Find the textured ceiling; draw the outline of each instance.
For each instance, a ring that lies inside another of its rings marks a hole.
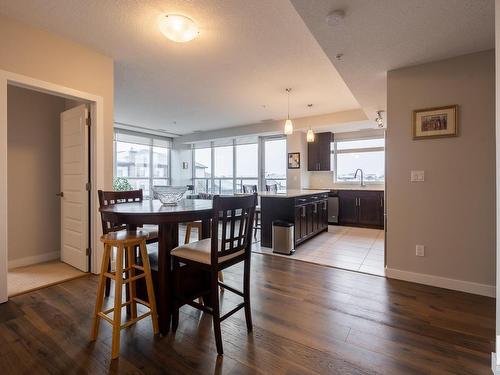
[[[288,0],[196,0],[188,1],[44,0],[0,0],[0,12],[6,15],[62,35],[95,49],[115,59],[115,120],[154,129],[162,128],[182,135],[197,130],[208,130],[259,122],[265,119],[283,119],[286,115],[285,87],[292,87],[291,117],[321,114],[359,108],[359,105],[292,5]],[[197,22],[201,30],[200,37],[187,44],[176,44],[165,39],[158,29],[158,20],[164,13],[178,13],[188,15]],[[312,110],[307,109],[307,103],[314,103]]]
[[[320,45],[333,63],[368,116],[373,119],[375,109],[386,109],[386,72],[393,69],[461,55],[494,48],[494,0],[290,0]],[[343,9],[346,17],[336,26],[329,26],[326,22],[326,17],[332,10]],[[336,54],[343,54],[341,62],[335,59]]]

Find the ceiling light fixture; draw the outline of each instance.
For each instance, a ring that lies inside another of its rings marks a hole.
[[[169,39],[175,42],[182,43],[191,41],[199,35],[199,31],[198,27],[194,21],[188,17],[182,15],[174,14],[170,14],[163,16],[160,22],[160,31]]]
[[[315,139],[315,135],[311,127],[309,127],[308,131],[307,129],[306,139],[308,143],[310,143],[314,142]],[[313,105],[313,104],[308,104],[309,111],[310,113]],[[310,119],[309,122],[311,121]]]
[[[289,135],[293,134],[293,124],[291,120],[290,119],[290,93],[292,89],[291,88],[287,88],[285,89],[288,95],[288,111],[287,120],[285,121],[284,130],[284,134]]]
[[[345,16],[345,11],[341,9],[337,9],[329,13],[326,18],[326,21],[329,26],[334,27],[340,24],[343,20]]]
[[[380,110],[375,113],[377,113],[377,117],[375,118],[375,122],[376,122],[378,127],[380,128],[384,128],[384,121],[382,115],[383,111],[384,112],[386,111]]]

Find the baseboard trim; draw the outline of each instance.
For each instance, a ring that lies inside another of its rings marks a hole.
[[[390,278],[418,283],[442,288],[465,292],[495,298],[496,296],[496,290],[495,286],[460,280],[419,273],[390,268],[386,268],[386,277]]]
[[[494,375],[500,375],[500,366],[497,365],[496,353],[494,352],[492,352],[492,360],[491,365],[492,371]]]
[[[8,269],[11,269],[30,265],[55,260],[60,258],[60,251],[53,251],[55,252],[46,253],[34,256],[26,257],[12,260],[8,262]]]

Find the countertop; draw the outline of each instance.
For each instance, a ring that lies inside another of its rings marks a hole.
[[[291,198],[311,195],[315,194],[326,193],[327,193],[331,190],[327,189],[320,190],[314,189],[288,189],[287,191],[282,193],[264,192],[260,192],[258,193],[260,197],[286,198]]]
[[[383,191],[385,190],[384,186],[376,185],[367,185],[363,187],[359,185],[342,185],[340,186],[333,186],[326,189],[324,189],[329,191],[342,190],[350,190],[369,191]],[[317,189],[309,188],[303,188],[303,190],[315,190]]]

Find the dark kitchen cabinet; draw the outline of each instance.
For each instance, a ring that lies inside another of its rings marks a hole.
[[[322,133],[315,133],[315,141],[308,143],[308,171],[331,171],[331,143],[333,140],[333,133],[329,132]]]
[[[339,203],[339,225],[349,225],[365,227],[380,228],[384,228],[384,193],[380,191],[340,190],[338,191]]]
[[[292,222],[294,225],[294,238],[296,246],[305,241],[328,229],[328,208],[327,193],[314,194],[292,198],[285,198],[269,196],[261,196],[262,233],[261,242],[261,246],[272,247],[272,222],[276,220],[283,220]]]

